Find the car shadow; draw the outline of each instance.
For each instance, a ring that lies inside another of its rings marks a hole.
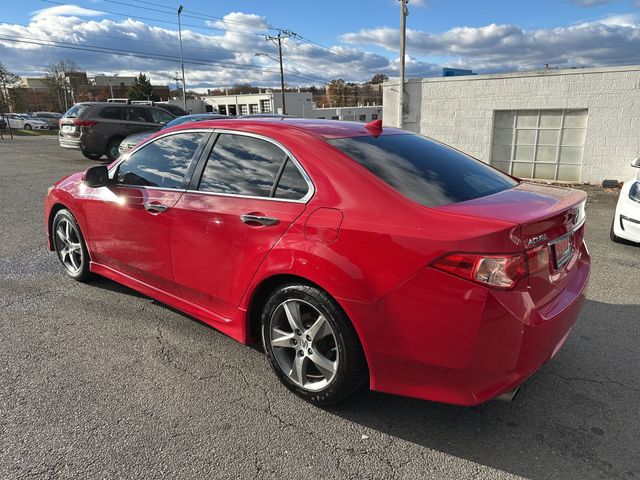
[[[637,450],[640,421],[638,410],[640,395],[637,351],[632,358],[625,358],[626,348],[616,348],[617,340],[623,340],[630,330],[637,337],[637,321],[640,317],[640,305],[613,305],[588,300],[571,336],[557,356],[526,382],[513,402],[490,401],[477,407],[465,408],[365,391],[342,404],[324,409],[329,413],[389,436],[389,442],[398,439],[527,478],[636,478],[640,472]]]
[[[401,397],[363,390],[340,405],[322,408],[329,414],[379,432],[389,444],[397,440],[408,442],[413,446],[406,450],[408,455],[424,453],[425,448],[461,458],[482,465],[531,479],[558,478],[631,478],[640,475],[636,449],[640,427],[638,412],[640,389],[638,356],[625,357],[630,334],[638,337],[637,321],[640,317],[640,305],[616,305],[587,300],[574,330],[558,355],[525,383],[516,399],[510,403],[491,401],[476,407],[462,407]],[[99,288],[140,298],[149,298],[129,288],[104,278],[98,278],[91,284]],[[152,300],[156,304],[211,329],[215,329],[165,304]],[[249,347],[262,352],[258,341]]]

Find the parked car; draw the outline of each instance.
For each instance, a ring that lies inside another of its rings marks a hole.
[[[37,118],[24,114],[8,113],[5,118],[7,119],[12,129],[35,130],[48,130],[48,126],[47,123]]]
[[[291,119],[236,119],[188,123],[159,132],[109,166],[101,165],[67,177],[52,186],[46,198],[48,244],[69,276],[84,282],[93,274],[103,275],[199,319],[243,343],[261,340],[272,370],[286,387],[311,403],[326,404],[340,401],[365,384],[377,391],[469,406],[500,396],[511,397],[520,384],[554,356],[566,340],[583,304],[591,262],[583,241],[586,194],[581,191],[520,181],[456,150],[416,134],[371,123]]]
[[[620,192],[611,228],[610,236],[613,241],[618,242],[625,241],[640,244],[640,157],[632,161],[631,165],[637,169],[633,178],[625,182]]]
[[[157,129],[175,118],[172,114],[163,109],[152,106],[101,102],[99,103],[80,103],[75,105],[65,113],[60,121],[59,144],[64,148],[81,150],[85,157],[96,160],[106,154],[111,162],[119,156],[119,145],[124,138],[132,134]]]
[[[184,123],[207,120],[226,119],[233,118],[229,116],[218,114],[194,114],[192,115],[181,116],[169,122],[159,129],[131,135],[127,137],[120,143],[119,150],[119,154],[122,155],[150,136],[157,131],[172,127]]]
[[[54,112],[35,112],[31,116],[39,119],[43,121],[48,125],[49,129],[53,129],[57,130],[59,127],[59,121],[62,117],[62,114]]]

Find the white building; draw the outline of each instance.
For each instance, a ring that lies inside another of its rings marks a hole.
[[[629,162],[640,154],[640,66],[631,66],[523,72],[503,74],[420,79],[408,81],[405,86],[404,128],[430,137],[457,148],[518,177],[599,184],[604,179],[624,180],[632,175]],[[384,125],[398,126],[398,82],[385,82],[383,91]]]
[[[302,118],[348,120],[368,122],[382,117],[382,106],[362,106],[317,108],[310,92],[285,92],[285,99],[286,114]],[[202,98],[221,114],[236,115],[256,114],[263,113],[282,114],[282,100],[280,92],[268,91],[264,93],[215,96],[206,96]]]

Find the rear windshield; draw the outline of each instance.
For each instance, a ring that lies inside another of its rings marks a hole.
[[[493,194],[511,188],[517,184],[515,180],[481,162],[451,148],[421,136],[412,134],[369,136],[333,139],[328,142],[359,163],[405,196],[425,206],[438,206],[461,202]]]
[[[82,112],[90,107],[90,105],[84,104],[77,104],[72,107],[65,113],[63,117],[66,118],[75,118],[79,117]]]

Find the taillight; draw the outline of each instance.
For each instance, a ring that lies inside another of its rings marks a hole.
[[[74,125],[84,127],[92,127],[98,123],[95,121],[87,120],[73,119],[72,122]]]
[[[528,269],[529,274],[534,274],[539,272],[545,269],[549,270],[549,248],[545,245],[535,248],[531,249],[526,252]]]
[[[453,253],[440,258],[431,265],[435,268],[474,282],[501,289],[511,289],[523,278],[527,276],[527,259],[525,254],[501,255],[493,255],[458,253]]]

